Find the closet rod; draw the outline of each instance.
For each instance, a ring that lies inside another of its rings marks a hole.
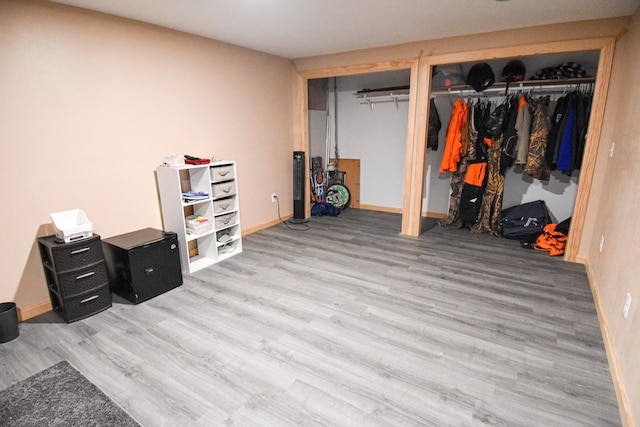
[[[371,107],[371,111],[373,111],[373,104],[382,104],[388,102],[392,102],[396,104],[396,108],[398,108],[398,102],[402,102],[407,101],[409,100],[409,96],[407,94],[406,98],[400,98],[396,96],[391,99],[379,99],[375,100],[368,97],[366,101],[360,103],[360,105],[367,105]]]
[[[591,84],[595,83],[595,78],[574,78],[576,79],[556,80],[534,80],[510,83],[509,92],[513,93],[527,89],[542,93],[560,93],[578,89],[583,85]],[[476,91],[468,85],[456,85],[448,87],[442,87],[434,88],[431,93],[431,97],[448,96],[454,95],[467,96],[471,95],[482,96],[485,94],[504,93],[506,89],[506,83],[500,82],[480,92]]]
[[[398,103],[400,102],[404,102],[408,101],[408,97],[405,99],[400,99],[396,98],[388,100],[373,100],[369,99],[365,102],[360,102],[361,105],[369,105],[372,111],[373,111],[373,105],[379,103],[388,103],[392,102],[395,103],[396,109],[398,108]]]

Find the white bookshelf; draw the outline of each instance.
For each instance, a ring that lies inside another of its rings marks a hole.
[[[238,196],[237,192],[236,165],[234,161],[221,161],[203,165],[188,165],[179,167],[157,166],[156,171],[164,228],[165,230],[177,233],[179,244],[181,263],[183,273],[190,274],[242,252],[242,245]],[[208,230],[200,230],[196,233],[188,229],[188,218],[191,214],[206,218],[205,224],[211,224]],[[190,191],[204,193],[200,198],[185,199],[182,193]]]

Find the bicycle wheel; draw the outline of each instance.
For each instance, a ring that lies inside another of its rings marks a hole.
[[[326,192],[326,199],[328,203],[330,203],[340,209],[344,209],[348,207],[350,200],[350,193],[347,187],[341,184],[334,184],[329,186]]]

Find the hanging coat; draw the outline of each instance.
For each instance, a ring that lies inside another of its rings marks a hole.
[[[567,95],[560,98],[557,103],[553,113],[551,116],[551,128],[548,135],[545,150],[545,158],[547,166],[552,170],[556,170],[556,166],[559,147],[566,127],[570,101],[570,97]]]
[[[576,151],[574,155],[574,169],[580,169],[583,158],[584,150],[586,142],[586,136],[590,117],[590,113],[592,105],[592,93],[582,94],[582,103],[578,105],[577,111],[576,126],[578,126],[578,141],[576,147]]]
[[[530,141],[531,123],[530,106],[525,96],[521,96],[519,100],[518,109],[518,113],[516,121],[516,130],[518,135],[517,152],[515,163],[519,165],[525,165],[527,161],[527,157]]]
[[[575,107],[573,102],[571,102],[567,115],[565,128],[558,149],[558,155],[556,160],[557,170],[564,172],[569,172],[572,170],[573,152],[573,148],[575,137],[575,130],[574,126],[575,120]]]
[[[428,131],[427,148],[437,151],[439,143],[438,135],[441,128],[441,122],[437,108],[435,102],[431,97],[429,110]]]
[[[549,110],[550,96],[543,96],[532,102],[532,126],[530,138],[530,144],[525,171],[530,177],[542,180],[549,180],[550,176],[550,171],[545,161],[546,144],[551,126],[551,120]]]
[[[504,134],[496,140],[494,140],[489,150],[488,173],[486,188],[482,197],[482,201],[476,223],[471,228],[472,233],[478,233],[487,232],[495,236],[500,236],[500,229],[499,224],[502,205],[505,175],[500,173],[502,150],[504,142]]]
[[[470,159],[477,161],[487,161],[488,157],[488,147],[485,143],[486,138],[490,137],[487,127],[492,111],[491,110],[491,102],[481,102],[479,99],[474,107],[474,129],[477,131],[477,135],[474,147],[470,146],[469,150],[474,152],[470,155]]]
[[[476,141],[478,134],[474,126],[474,112],[472,108],[468,108],[469,112],[466,123],[463,127],[464,131],[469,137],[469,148],[460,161],[457,170],[452,175],[450,183],[451,191],[449,202],[449,210],[447,216],[439,222],[440,226],[455,228],[462,228],[462,223],[459,217],[459,209],[464,181],[470,160],[474,158]]]
[[[467,118],[464,124],[461,129],[461,134],[460,138],[461,144],[461,158],[465,157],[469,150],[469,143],[470,139],[469,128],[469,120],[472,108],[471,107],[471,102],[467,100]]]
[[[462,148],[461,143],[461,132],[462,126],[467,122],[467,104],[461,100],[457,100],[454,104],[450,122],[448,127],[445,148],[439,171],[443,173],[456,171],[461,157]]]
[[[518,103],[515,97],[513,95],[507,99],[507,111],[503,135],[503,140],[499,162],[499,174],[504,175],[507,169],[513,165],[515,161],[515,152],[518,139],[518,135],[516,129],[516,121],[518,113]]]
[[[483,195],[487,184],[487,168],[488,166],[486,161],[478,161],[476,160],[468,164],[461,192],[459,206],[459,217],[462,222],[472,225],[477,222],[483,199]],[[484,143],[490,147],[492,143],[491,138],[485,138]]]

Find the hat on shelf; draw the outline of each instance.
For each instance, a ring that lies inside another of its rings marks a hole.
[[[579,78],[586,77],[587,75],[586,71],[581,64],[574,62],[566,62],[558,66],[564,78]]]
[[[432,86],[437,87],[448,87],[454,85],[460,85],[465,83],[464,74],[462,68],[460,64],[451,64],[447,65],[441,65],[435,66],[433,70],[432,81]]]
[[[519,82],[524,80],[526,72],[526,68],[523,62],[519,60],[512,60],[507,63],[503,69],[501,79],[504,82]]]
[[[471,86],[478,92],[482,91],[494,84],[495,80],[495,76],[489,64],[483,62],[473,65],[467,75],[466,83]]]
[[[504,82],[506,82],[505,95],[508,95],[509,87],[511,82],[520,82],[524,80],[526,72],[526,68],[523,62],[519,60],[512,60],[507,63],[503,69],[501,79]]]
[[[554,67],[546,67],[535,72],[530,78],[530,80],[549,80],[558,79],[579,78],[587,76],[587,72],[581,64],[574,62],[567,62]]]

